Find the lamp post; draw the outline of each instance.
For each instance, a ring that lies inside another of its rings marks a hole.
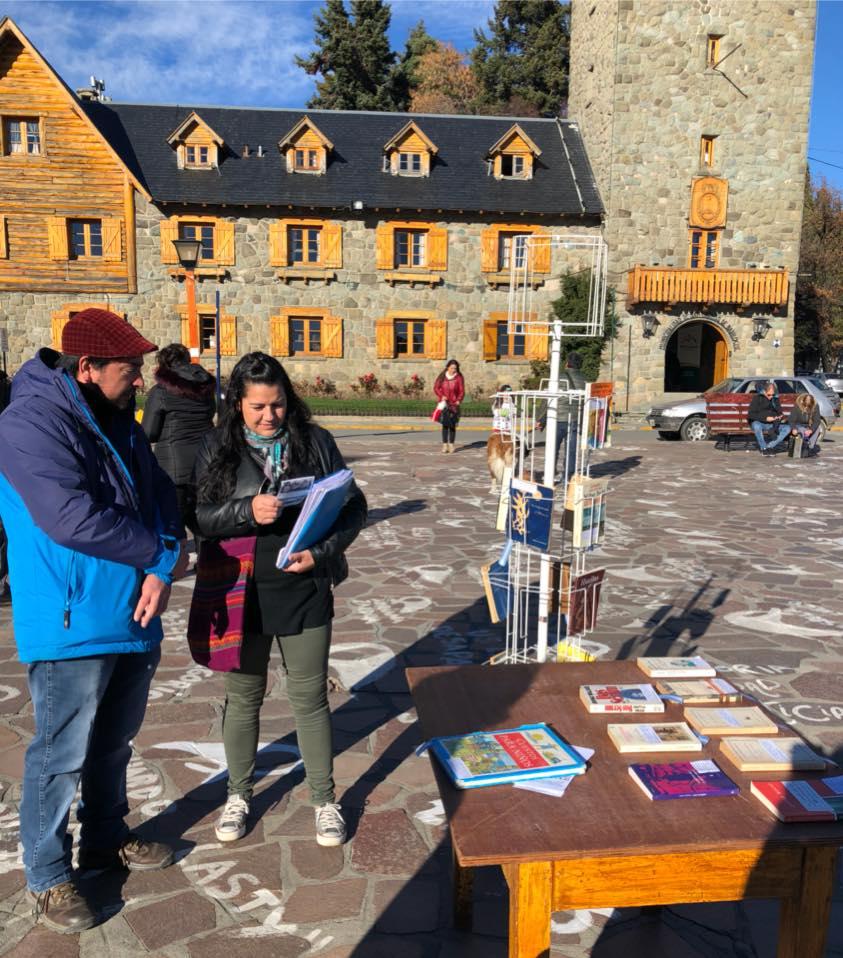
[[[173,242],[180,264],[185,272],[185,278],[188,312],[188,341],[185,345],[189,348],[193,357],[198,358],[200,342],[197,317],[195,287],[195,268],[200,255],[201,245],[200,240],[180,239]]]

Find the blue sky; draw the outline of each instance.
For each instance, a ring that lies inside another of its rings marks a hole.
[[[67,0],[61,3],[50,0],[0,0],[0,13],[10,15],[71,87],[86,86],[91,73],[106,80],[106,93],[119,101],[289,107],[303,106],[313,91],[313,80],[294,64],[294,54],[307,55],[313,43],[313,14],[322,4],[316,0],[271,0],[252,2],[191,0],[187,2],[125,2],[121,0]],[[809,147],[812,171],[843,189],[843,125],[840,121],[839,97],[843,86],[843,0],[819,0],[815,72]],[[394,50],[402,50],[408,32],[422,15],[430,33],[464,51],[473,45],[473,28],[485,25],[493,10],[494,0],[393,0],[390,36]]]

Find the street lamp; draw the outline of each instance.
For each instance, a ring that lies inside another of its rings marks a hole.
[[[652,314],[642,314],[643,337],[649,338],[654,335],[659,322],[656,316]]]
[[[195,284],[195,268],[200,256],[201,241],[192,239],[179,239],[172,241],[181,266],[185,272],[185,277],[188,312],[188,341],[185,345],[191,350],[191,355],[198,355],[200,345],[196,305]]]
[[[767,332],[772,328],[767,319],[763,317],[757,317],[753,319],[753,330],[752,341],[758,341],[766,337]]]

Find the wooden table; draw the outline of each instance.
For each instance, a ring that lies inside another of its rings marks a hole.
[[[772,898],[781,899],[778,958],[822,958],[830,912],[837,851],[843,843],[843,823],[781,824],[749,793],[750,775],[739,773],[717,750],[719,738],[713,737],[702,753],[657,753],[620,755],[604,731],[608,722],[681,721],[683,706],[668,703],[665,715],[590,715],[577,697],[580,684],[640,683],[648,680],[632,661],[594,663],[410,668],[406,673],[426,738],[546,721],[571,744],[597,749],[587,773],[574,781],[561,799],[500,785],[469,791],[457,790],[432,758],[452,838],[455,867],[455,924],[467,930],[471,928],[471,869],[476,866],[501,865],[509,888],[509,958],[546,958],[550,955],[551,912],[562,910]],[[712,757],[741,788],[739,796],[652,802],[629,777],[627,766],[637,761],[678,761]],[[753,773],[751,778],[780,778],[784,775]]]

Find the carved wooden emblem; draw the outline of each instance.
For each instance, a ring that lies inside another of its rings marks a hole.
[[[690,227],[697,227],[705,229],[712,229],[724,227],[726,222],[728,187],[728,180],[712,177],[703,177],[693,181],[689,223]]]

